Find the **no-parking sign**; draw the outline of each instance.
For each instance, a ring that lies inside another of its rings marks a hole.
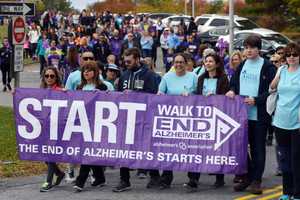
[[[22,16],[15,16],[17,17],[13,17],[12,30],[12,32],[13,44],[17,45],[22,44],[25,42],[25,35],[26,37],[25,30],[25,18]]]

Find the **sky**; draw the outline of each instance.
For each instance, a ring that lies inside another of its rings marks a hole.
[[[72,4],[72,6],[76,9],[81,10],[87,7],[87,5],[98,1],[100,0],[71,0]]]

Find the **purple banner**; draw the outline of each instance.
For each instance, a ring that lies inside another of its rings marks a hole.
[[[129,93],[89,91],[59,91],[36,89],[24,89],[16,89],[14,97],[14,107],[16,123],[17,141],[20,159],[25,160],[48,161],[113,166],[122,166],[132,168],[173,170],[178,171],[188,171],[212,173],[229,173],[240,174],[246,172],[247,152],[247,111],[242,98],[237,97],[233,100],[223,96],[212,96],[208,97],[196,95],[189,97],[146,94],[129,92]]]

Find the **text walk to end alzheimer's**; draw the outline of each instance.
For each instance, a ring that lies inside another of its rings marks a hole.
[[[197,95],[189,97],[145,94],[130,92],[126,94],[121,93],[56,91],[24,88],[25,89],[17,89],[14,98],[14,106],[16,122],[17,138],[20,159],[29,160],[64,162],[113,166],[123,166],[134,168],[156,169],[218,173],[242,173],[246,172],[247,152],[247,111],[242,99],[237,97],[233,100],[223,96],[214,96],[206,97]]]

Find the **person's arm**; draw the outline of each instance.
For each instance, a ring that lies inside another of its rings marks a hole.
[[[164,77],[162,77],[161,81],[158,88],[158,94],[157,92],[158,95],[162,94],[166,94],[167,90],[167,86],[166,81]]]
[[[276,75],[275,76],[270,85],[270,88],[273,90],[277,90],[277,88],[280,78],[280,74],[283,67],[280,67],[277,71]]]

